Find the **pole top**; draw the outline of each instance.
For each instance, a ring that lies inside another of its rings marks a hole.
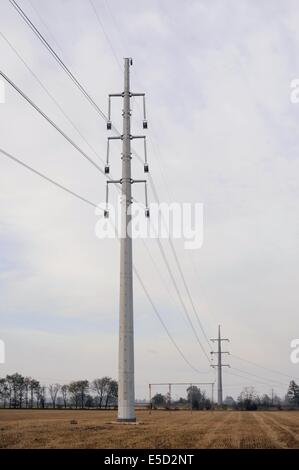
[[[129,63],[132,67],[133,63],[133,59],[130,57],[125,57],[124,59],[125,61],[129,61]]]

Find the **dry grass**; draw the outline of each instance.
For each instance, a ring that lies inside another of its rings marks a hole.
[[[220,411],[192,412],[184,411],[153,411],[151,415],[146,411],[139,411],[137,415],[140,425],[129,425],[111,424],[115,418],[115,412],[110,411],[40,410],[0,410],[0,448],[159,448],[292,448],[299,448],[299,412],[254,412]],[[78,423],[71,425],[71,420]]]

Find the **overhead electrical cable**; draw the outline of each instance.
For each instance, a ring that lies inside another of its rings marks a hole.
[[[169,237],[169,241],[171,248],[171,250],[181,277],[190,302],[191,306],[200,328],[209,347],[212,351],[213,348],[200,320],[199,315],[196,308],[189,288],[187,283],[178,258],[175,248],[170,238]],[[98,21],[99,24],[105,36],[106,40],[109,45],[113,55],[118,65],[120,66],[120,64],[108,34],[106,31],[93,2],[93,0],[89,0],[89,1]],[[178,295],[182,304],[183,303],[181,295],[179,291],[172,273],[169,268],[169,265],[167,265],[167,269],[171,277]],[[155,198],[159,203],[159,200],[156,189],[153,182],[152,178],[150,176],[150,183],[152,187]],[[166,264],[166,257],[165,252],[162,245],[160,243],[159,248]],[[132,149],[136,156],[142,161],[138,154]],[[186,311],[185,305],[183,305],[184,311]],[[193,324],[192,325],[192,329],[194,329]],[[197,337],[198,338],[197,334],[195,333]]]
[[[38,30],[26,14],[21,8],[15,0],[9,0],[12,5],[31,29],[36,34],[39,39],[67,74],[80,90],[93,107],[97,110],[101,117],[107,122],[108,118],[94,101],[70,70],[50,45],[49,43]],[[187,285],[178,259],[172,242],[170,238],[168,238],[171,248],[173,254],[174,252],[175,260],[177,265],[185,286]],[[156,199],[159,202],[156,189],[153,181],[150,176],[149,180]],[[209,345],[209,341],[196,311],[197,320],[201,328],[204,333],[205,338]],[[138,159],[142,161],[141,157],[137,153],[134,149],[132,149],[133,153],[137,156]],[[190,292],[187,288],[187,294],[190,301]],[[120,135],[120,133],[113,125],[113,129]],[[162,246],[160,246],[160,250],[164,251]],[[195,306],[192,300],[192,308]],[[210,361],[205,351],[209,363]],[[104,171],[100,170],[102,173]]]
[[[256,367],[261,368],[275,374],[281,375],[288,378],[292,379],[294,377],[292,376],[284,373],[280,371],[274,370],[264,366],[256,363],[252,361],[248,360],[233,354],[230,356],[239,360],[250,364]],[[294,379],[299,380],[299,378],[295,377],[294,378]]]
[[[106,116],[86,90],[83,86],[73,74],[63,61],[54,50],[49,43],[39,31],[37,28],[22,9],[15,0],[8,0],[31,29],[42,43],[48,50],[54,58],[67,74],[83,94],[93,107],[98,113],[103,118],[107,121],[108,118]]]
[[[158,311],[149,294],[147,289],[135,267],[133,267],[134,271],[135,274],[138,280],[144,291],[146,296],[152,307],[156,315],[163,327],[172,343],[175,347],[181,356],[184,360],[194,371],[198,373],[202,373],[190,363],[175,341],[170,333],[170,332]]]
[[[72,146],[99,171],[104,175],[104,170],[90,157],[62,130],[53,120],[42,111],[40,107],[35,104],[4,72],[0,70],[0,74],[19,94],[39,113],[43,118],[47,120],[49,124],[57,130]]]
[[[78,194],[52,179],[47,176],[24,162],[15,157],[11,154],[0,148],[0,151],[2,155],[6,157],[24,167],[28,170],[54,185],[64,191],[72,195],[78,199],[96,208],[99,207],[94,203]]]
[[[25,168],[31,172],[69,194],[80,200],[93,207],[98,208],[98,205],[85,198],[81,196],[77,193],[73,191],[37,170],[11,154],[0,148],[0,153],[4,156]],[[196,368],[196,367],[192,365],[176,342],[169,330],[167,326],[162,318],[149,293],[136,267],[134,265],[134,270],[135,274],[151,305],[156,315],[167,334],[168,337],[180,355],[189,367],[194,371],[198,373],[203,373]]]
[[[104,166],[105,163],[104,160],[91,145],[86,139],[79,129],[72,120],[67,114],[59,103],[56,99],[48,90],[35,73],[29,66],[15,48],[12,44],[2,32],[0,32],[1,37],[2,37],[17,56],[31,74],[40,85],[47,95],[55,104],[67,120],[72,126],[88,146],[96,156],[100,159]]]

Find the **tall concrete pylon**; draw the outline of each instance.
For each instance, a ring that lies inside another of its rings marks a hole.
[[[119,311],[119,343],[118,366],[118,422],[136,422],[135,407],[134,361],[134,329],[133,306],[133,274],[132,251],[131,220],[132,183],[145,183],[145,201],[146,205],[145,216],[149,218],[149,209],[147,205],[147,180],[133,180],[131,176],[131,162],[132,158],[131,147],[131,139],[144,139],[144,172],[148,173],[149,169],[146,151],[146,136],[132,136],[131,131],[131,109],[130,105],[131,97],[136,96],[143,97],[143,109],[144,113],[143,128],[147,130],[147,123],[145,111],[145,93],[131,93],[130,88],[130,67],[133,63],[131,58],[124,58],[124,93],[109,94],[109,101],[107,129],[112,130],[111,115],[111,97],[119,97],[123,98],[123,129],[122,134],[114,137],[108,137],[107,150],[107,159],[105,169],[105,174],[109,174],[109,144],[111,139],[122,139],[122,175],[120,180],[107,180],[106,202],[107,206],[104,212],[105,217],[109,217],[108,202],[108,189],[109,183],[119,183],[121,187],[121,221],[120,254],[120,288]]]
[[[133,313],[133,285],[132,262],[132,241],[131,234],[126,231],[130,228],[131,215],[128,209],[132,202],[131,191],[131,121],[130,98],[130,59],[126,58],[124,69],[123,119],[122,165],[122,170],[121,191],[122,195],[121,206],[121,230],[120,267],[120,289],[119,312],[119,370],[118,409],[118,421],[135,421],[135,401],[134,378],[134,336]]]

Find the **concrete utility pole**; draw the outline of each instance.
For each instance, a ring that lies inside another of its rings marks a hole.
[[[131,219],[128,209],[132,202],[131,193],[131,124],[130,95],[130,60],[125,58],[124,76],[123,117],[122,169],[121,192],[122,192],[121,211],[121,227],[122,233],[120,253],[120,293],[119,316],[119,374],[118,405],[118,421],[135,421],[135,402],[134,379],[134,339],[133,316],[133,285],[132,262],[132,241],[131,234],[127,233]]]
[[[119,313],[119,356],[118,379],[118,422],[136,422],[135,409],[134,368],[134,337],[133,314],[133,282],[132,259],[131,214],[130,207],[132,203],[131,186],[134,183],[145,183],[145,197],[146,203],[145,216],[149,218],[149,210],[147,206],[147,191],[146,180],[133,180],[131,177],[131,139],[140,138],[144,140],[144,147],[145,157],[144,172],[149,172],[148,167],[146,149],[146,136],[131,136],[131,114],[130,101],[132,96],[139,96],[143,97],[143,107],[144,113],[143,128],[147,130],[147,122],[145,112],[145,101],[144,94],[140,93],[131,93],[130,88],[130,67],[132,64],[132,58],[124,58],[124,89],[123,93],[109,95],[109,100],[107,129],[112,130],[111,118],[111,97],[122,97],[123,101],[123,131],[121,136],[109,137],[107,147],[107,160],[104,173],[109,174],[109,143],[111,139],[122,139],[122,176],[120,180],[111,180],[107,181],[106,201],[106,210],[104,213],[105,217],[109,217],[108,202],[108,189],[109,183],[121,183],[121,223],[120,256],[120,290]]]
[[[211,339],[212,342],[217,342],[218,344],[218,351],[216,352],[212,351],[211,354],[217,354],[218,356],[218,362],[217,366],[213,365],[211,366],[213,367],[217,367],[218,377],[217,386],[218,384],[218,401],[217,401],[219,406],[222,406],[223,402],[223,397],[222,376],[222,367],[231,367],[227,364],[222,364],[222,354],[228,354],[230,353],[226,351],[222,351],[221,344],[222,341],[229,341],[229,339],[225,338],[221,338],[220,325],[218,327],[218,338],[214,339]]]

